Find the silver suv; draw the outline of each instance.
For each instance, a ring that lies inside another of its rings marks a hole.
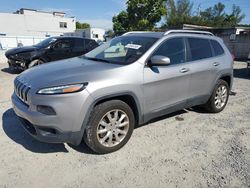
[[[42,65],[23,72],[14,80],[15,90],[12,96],[13,108],[22,121],[25,129],[34,137],[41,141],[54,143],[63,142],[79,145],[83,139],[90,148],[98,153],[108,153],[117,150],[126,144],[132,133],[135,125],[146,123],[153,118],[185,108],[202,105],[210,112],[216,113],[222,111],[226,106],[233,79],[233,58],[221,39],[208,32],[177,30],[172,30],[165,33],[151,32],[129,32],[102,45],[83,56]]]

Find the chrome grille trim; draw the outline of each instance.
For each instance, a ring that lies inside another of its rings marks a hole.
[[[28,84],[25,83],[17,77],[14,81],[14,89],[15,93],[18,97],[21,100],[26,104],[28,104],[28,93],[30,89],[30,86],[29,88]]]

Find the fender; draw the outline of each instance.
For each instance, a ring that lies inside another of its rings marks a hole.
[[[75,145],[79,145],[83,137],[85,131],[86,125],[87,124],[92,111],[97,103],[103,100],[107,100],[126,95],[133,97],[134,101],[135,101],[138,113],[138,124],[142,124],[144,122],[144,118],[139,101],[137,97],[133,92],[129,91],[124,91],[126,92],[121,92],[108,95],[95,99],[93,103],[91,104],[87,113],[85,117],[84,118],[81,128],[81,131],[76,134],[78,135],[74,134],[74,137],[77,137],[77,139],[75,143]],[[76,139],[71,138],[74,140]]]

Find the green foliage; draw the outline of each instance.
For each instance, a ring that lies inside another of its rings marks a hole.
[[[175,1],[173,0],[168,0],[166,5],[167,9],[166,24],[166,26],[174,28],[178,28],[183,26],[182,25],[186,23],[190,23],[192,18],[192,10],[193,4],[188,0],[178,0],[175,4]]]
[[[81,23],[77,21],[76,24],[76,29],[83,29],[90,28],[90,24],[86,23]]]
[[[197,11],[193,11],[193,3],[189,0],[127,0],[127,7],[126,11],[122,11],[117,15],[113,17],[113,30],[116,35],[124,33],[128,31],[134,31],[138,30],[143,31],[153,31],[157,30],[155,27],[157,23],[161,20],[164,15],[165,19],[165,24],[161,27],[162,29],[169,28],[182,28],[183,24],[189,24],[209,26],[216,27],[229,27],[238,25],[242,20],[246,16],[240,12],[242,11],[239,6],[233,5],[231,13],[227,14],[225,11],[225,5],[220,2],[202,11],[199,8]]]
[[[113,20],[113,30],[116,34],[120,34],[125,32],[129,30],[129,28],[128,30],[129,26],[128,13],[125,11],[120,12],[117,16],[114,16],[112,22]]]
[[[167,5],[168,15],[167,13],[165,27],[173,28],[181,28],[183,24],[187,24],[202,25],[216,27],[226,27],[235,26],[239,24],[245,16],[245,15],[241,13],[241,10],[239,6],[233,5],[231,14],[226,14],[225,11],[225,5],[219,2],[213,6],[208,8],[203,11],[197,11],[197,15],[193,16],[192,9],[193,4],[188,0],[177,0],[176,2],[173,0],[168,0]]]
[[[148,30],[153,30],[155,26],[155,24],[161,20],[162,16],[166,14],[165,1],[166,0],[128,0],[127,3],[127,10],[120,13],[116,16],[113,17],[113,29],[116,34],[118,34],[126,32],[132,30],[136,31],[137,30],[143,31]]]

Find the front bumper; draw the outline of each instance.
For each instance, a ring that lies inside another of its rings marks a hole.
[[[8,64],[11,69],[18,69],[25,70],[26,68],[26,63],[21,61],[17,61],[12,59],[8,59]]]
[[[78,102],[79,105],[75,106],[74,100],[84,96],[87,98],[88,93],[87,91],[83,91],[79,93],[76,93],[74,97],[66,96],[62,96],[66,98],[61,98],[55,99],[55,97],[45,96],[36,96],[32,104],[29,99],[29,105],[20,100],[17,95],[13,92],[12,99],[12,105],[15,112],[20,118],[22,124],[25,129],[31,136],[40,141],[50,143],[70,143],[74,145],[79,145],[82,139],[83,131],[82,127],[84,118],[85,108],[82,108],[84,99],[83,102]],[[36,110],[36,104],[45,105],[49,105],[53,107],[57,113],[56,115],[46,115],[41,113]],[[73,101],[69,101],[71,97]],[[79,115],[83,112],[83,116]],[[67,110],[63,110],[64,107]]]

